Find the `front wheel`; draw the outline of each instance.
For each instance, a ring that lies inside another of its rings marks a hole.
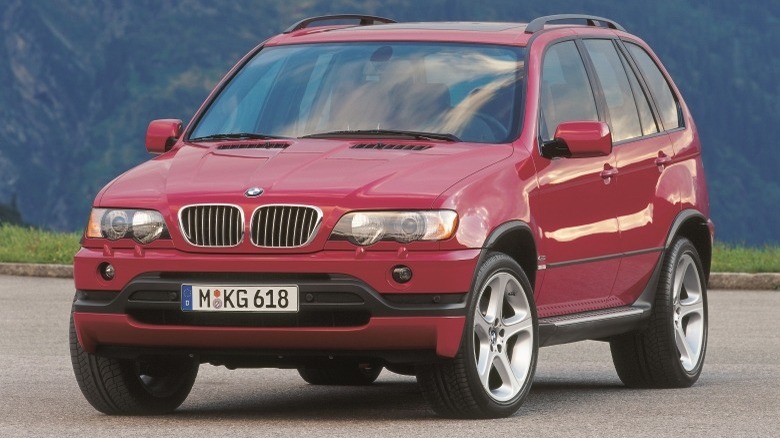
[[[664,259],[650,321],[644,330],[616,337],[610,343],[614,366],[622,382],[629,387],[669,388],[689,387],[695,383],[701,372],[706,351],[708,324],[706,283],[700,257],[694,245],[687,239],[681,238],[676,240]]]
[[[182,356],[149,357],[142,360],[113,358],[94,355],[83,350],[78,341],[72,315],[69,329],[70,349],[72,365],[77,382],[85,398],[96,410],[109,415],[156,415],[168,413],[180,406],[189,394],[197,375],[199,363],[190,357]]]
[[[467,309],[466,325],[459,353],[453,360],[418,367],[417,379],[427,400],[438,414],[448,417],[473,418],[496,418],[509,416],[515,413],[523,403],[530,389],[535,371],[538,352],[538,324],[531,285],[524,272],[514,260],[505,254],[496,253],[489,256],[479,268],[475,283],[475,289],[471,292]]]

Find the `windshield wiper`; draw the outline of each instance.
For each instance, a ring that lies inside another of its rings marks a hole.
[[[398,137],[423,140],[441,140],[446,141],[459,142],[460,140],[457,136],[447,133],[435,133],[411,131],[399,130],[374,129],[370,130],[343,130],[318,133],[306,135],[300,138],[329,138],[352,137]]]
[[[272,135],[256,133],[242,132],[243,133],[228,133],[214,134],[195,138],[191,138],[190,141],[202,141],[215,140],[230,139],[234,140],[245,139],[261,139],[265,140],[274,139],[280,139],[291,138],[288,137]]]

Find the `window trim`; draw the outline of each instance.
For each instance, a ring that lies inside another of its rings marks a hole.
[[[586,53],[582,46],[582,38],[578,36],[566,36],[560,38],[554,39],[545,46],[540,57],[539,72],[539,84],[536,119],[537,139],[537,152],[543,157],[542,147],[545,142],[542,136],[542,84],[544,80],[543,73],[543,68],[547,53],[556,44],[573,41],[583,64],[586,74],[594,99],[598,121],[605,122],[603,109],[606,105],[602,105],[604,98],[600,87],[597,92],[594,88],[594,83],[595,73],[591,70],[590,59],[585,59]],[[527,56],[530,56],[531,41],[529,41],[526,52]],[[528,68],[528,63],[526,62],[526,68]],[[528,86],[528,80],[525,85]]]
[[[613,147],[618,147],[630,143],[660,136],[679,131],[684,131],[687,127],[681,100],[676,90],[666,72],[646,49],[634,40],[618,36],[612,37],[600,35],[586,36],[577,35],[562,37],[549,42],[543,50],[539,67],[539,86],[536,121],[537,136],[537,150],[541,156],[544,140],[542,136],[542,110],[541,87],[543,80],[542,69],[548,50],[556,44],[568,41],[574,41],[585,68],[597,108],[597,113],[600,121],[605,122],[611,121],[603,90],[596,76],[592,61],[584,45],[584,40],[592,39],[612,41],[614,47],[619,53],[624,68],[630,68],[639,82],[639,86],[647,99],[655,122],[659,128],[658,132],[613,142]],[[668,130],[663,124],[656,99],[635,60],[625,44],[632,44],[640,48],[647,54],[661,73],[674,98],[677,105],[680,126]],[[526,56],[530,56],[530,50],[526,50]],[[528,61],[524,67],[528,69]],[[634,99],[636,107],[636,95]],[[530,41],[527,47],[531,46]]]
[[[662,128],[662,132],[674,132],[687,129],[682,102],[676,88],[667,73],[658,60],[644,47],[636,41],[628,38],[619,38],[620,42],[624,45],[625,51],[628,55],[627,57],[636,69],[637,76],[641,78],[642,84],[646,89],[646,91],[653,101],[653,107],[658,113],[657,121]],[[647,82],[647,81],[627,45],[631,44],[644,52],[655,66],[660,73],[672,95],[676,105],[677,114],[679,126],[672,128],[667,128],[664,124],[661,116],[660,109],[657,104],[657,100]]]
[[[636,97],[630,84],[630,79],[628,78],[628,74],[625,70],[626,67],[620,56],[620,50],[616,44],[616,38],[600,37],[585,37],[581,38],[583,50],[587,53],[587,59],[593,69],[596,80],[600,93],[603,97],[603,104],[605,109],[606,119],[612,132],[612,128],[611,117],[602,85],[595,72],[595,67],[585,45],[585,40],[595,40],[610,41],[613,47],[618,54],[618,57],[624,69],[624,73],[628,82],[637,115],[641,131],[641,119],[636,101]],[[663,132],[661,129],[659,132],[649,135],[644,135],[644,130],[640,136],[623,139],[619,141],[613,141],[613,147],[650,137]],[[651,106],[651,113],[653,110]]]
[[[470,42],[464,41],[414,40],[410,41],[391,39],[372,40],[328,41],[303,43],[303,45],[366,43],[390,43],[414,44],[421,43],[482,46],[493,47],[501,47],[514,51],[522,50],[522,57],[518,57],[517,62],[522,62],[522,67],[516,69],[516,79],[520,84],[515,87],[515,114],[512,118],[514,129],[509,130],[506,142],[492,143],[477,143],[486,146],[510,144],[516,143],[523,134],[525,128],[526,106],[528,86],[528,77],[531,43],[522,44]],[[210,92],[187,124],[180,138],[186,143],[190,144],[193,131],[198,127],[212,106],[216,103],[217,99],[244,68],[264,50],[279,47],[290,47],[299,45],[300,43],[268,44],[272,37],[262,42],[246,54],[225,74]]]
[[[613,43],[618,51],[620,60],[625,70],[627,75],[630,70],[636,80],[639,90],[634,90],[633,86],[630,87],[634,98],[643,134],[641,137],[651,137],[664,132],[661,128],[662,124],[660,123],[656,108],[651,96],[648,95],[647,87],[643,83],[644,78],[640,77],[637,70],[628,56],[627,51],[623,46],[622,41],[615,39]],[[657,130],[654,134],[644,134],[644,126],[639,106],[637,93],[641,93],[641,97],[646,101]],[[631,83],[630,77],[628,82]]]

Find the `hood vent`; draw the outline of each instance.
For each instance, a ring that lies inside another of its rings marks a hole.
[[[428,149],[433,146],[427,145],[400,144],[372,143],[362,143],[350,146],[351,149],[363,149],[386,150],[394,150],[415,151],[419,151]]]
[[[264,142],[260,143],[247,143],[225,144],[220,145],[216,148],[219,150],[235,150],[258,149],[285,149],[291,145],[289,143],[273,142]]]

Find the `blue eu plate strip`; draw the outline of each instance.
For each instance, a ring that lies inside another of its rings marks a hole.
[[[192,285],[181,285],[181,310],[186,311],[193,311],[193,302]]]

